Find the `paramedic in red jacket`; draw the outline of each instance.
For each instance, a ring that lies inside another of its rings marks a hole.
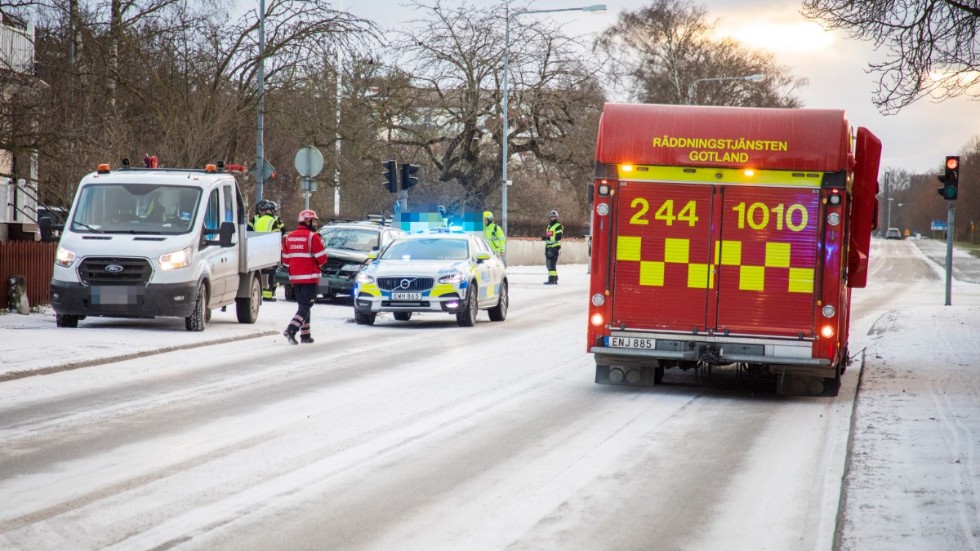
[[[298,344],[295,334],[300,333],[300,341],[304,343],[314,343],[310,333],[310,316],[317,290],[317,286],[321,273],[320,269],[327,261],[327,255],[321,236],[317,233],[318,221],[317,214],[312,210],[304,210],[299,213],[297,227],[283,238],[282,262],[288,269],[290,284],[293,288],[298,308],[296,313],[283,333],[290,344]]]

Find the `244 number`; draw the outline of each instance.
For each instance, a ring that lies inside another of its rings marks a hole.
[[[668,226],[672,226],[675,221],[682,222],[687,222],[690,227],[694,227],[698,219],[696,212],[696,202],[692,200],[684,204],[675,215],[675,204],[673,200],[666,200],[659,207],[654,214],[654,219],[662,221]],[[648,225],[649,221],[646,217],[650,209],[649,203],[645,198],[637,197],[631,203],[631,207],[639,210],[630,218],[630,224],[641,225]]]

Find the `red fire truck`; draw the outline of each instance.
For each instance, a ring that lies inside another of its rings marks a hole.
[[[587,350],[595,355],[597,383],[644,385],[661,383],[666,368],[695,369],[729,366],[755,373],[773,373],[780,394],[836,396],[848,358],[848,331],[851,289],[866,285],[871,232],[876,224],[880,140],[862,127],[854,133],[840,110],[747,108],[660,105],[606,104],[599,126],[593,198],[591,278]]]

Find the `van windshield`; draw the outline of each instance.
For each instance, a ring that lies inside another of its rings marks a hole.
[[[70,223],[71,231],[79,233],[183,234],[191,231],[201,193],[199,188],[150,184],[92,184],[83,188]]]

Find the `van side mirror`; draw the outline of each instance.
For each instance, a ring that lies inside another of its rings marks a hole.
[[[225,221],[220,224],[219,229],[219,247],[226,248],[233,246],[232,239],[235,233],[235,226],[233,222]]]

